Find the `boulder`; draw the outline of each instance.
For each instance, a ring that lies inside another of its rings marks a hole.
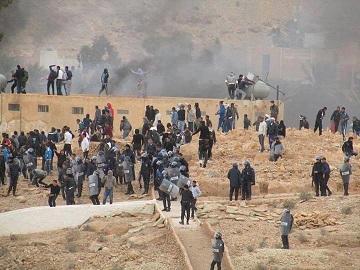
[[[92,242],[89,247],[89,250],[92,252],[97,252],[103,249],[103,246],[100,244],[96,242]]]
[[[225,213],[226,212],[228,214],[237,214],[239,212],[239,208],[235,206],[227,206],[226,209]]]
[[[24,203],[28,200],[23,196],[17,196],[16,198],[20,203]]]
[[[160,239],[164,237],[164,232],[163,230],[159,230],[150,234],[141,235],[137,235],[130,237],[127,241],[129,246],[132,247],[142,247],[153,242],[156,242],[157,239]]]
[[[126,234],[129,230],[129,225],[124,223],[109,223],[104,227],[102,231],[107,235],[116,235],[120,236]]]

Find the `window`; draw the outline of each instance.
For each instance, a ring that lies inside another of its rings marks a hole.
[[[20,104],[8,104],[8,110],[11,111],[20,111]]]
[[[38,105],[38,112],[47,112],[45,113],[49,112],[49,106],[47,105]]]
[[[84,114],[84,110],[83,107],[72,107],[72,114]]]
[[[122,109],[118,109],[117,112],[117,113],[122,115],[124,114],[128,115],[126,114],[129,114],[129,110]]]

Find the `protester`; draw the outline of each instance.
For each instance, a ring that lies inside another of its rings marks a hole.
[[[280,158],[282,158],[284,152],[284,148],[279,138],[280,137],[275,137],[270,149],[270,156],[269,160],[271,161],[275,161],[275,162]]]
[[[239,120],[239,116],[237,108],[236,108],[234,103],[232,103],[230,104],[231,116],[232,116],[231,129],[235,129],[236,127],[236,121]]]
[[[336,110],[332,113],[330,120],[331,120],[331,129],[332,133],[336,133],[338,130],[339,125],[341,117],[340,110],[340,106],[338,106]]]
[[[321,162],[321,158],[322,157],[318,156],[314,159],[316,160],[314,164],[313,165],[312,172],[311,177],[312,175],[312,182],[314,186],[315,184],[315,192],[316,196],[319,196],[319,190],[321,195],[322,196],[326,196],[326,190],[324,180],[324,167],[322,163]]]
[[[191,204],[191,218],[194,219],[195,213],[197,210],[196,206],[197,200],[201,195],[201,191],[198,185],[197,186],[197,181],[193,180],[192,183],[192,184],[189,189],[192,193],[193,197],[193,200]]]
[[[46,188],[50,188],[50,192],[49,196],[48,203],[50,207],[56,207],[56,200],[60,192],[60,187],[57,180],[55,179],[54,178],[53,183],[50,184],[45,186]]]
[[[234,192],[235,192],[235,201],[239,200],[238,199],[239,191],[241,187],[242,177],[242,175],[239,169],[238,168],[238,164],[236,163],[234,163],[232,167],[229,171],[227,175],[228,180],[229,178],[230,184],[230,189],[229,196],[229,200],[232,201]]]
[[[345,138],[347,131],[347,125],[348,121],[350,118],[346,111],[345,107],[342,107],[340,113],[340,131],[343,137],[343,140],[345,140]]]
[[[350,159],[347,157],[344,158],[344,162],[340,167],[340,175],[342,179],[343,182],[344,196],[348,196],[349,194],[348,189],[349,191],[349,187],[350,177],[352,173],[352,167],[350,163]]]
[[[107,68],[105,68],[101,76],[101,84],[102,84],[101,88],[99,92],[99,96],[101,95],[104,90],[107,97],[109,95],[108,90],[109,73]]]
[[[322,121],[325,116],[325,113],[327,109],[327,107],[324,107],[318,111],[315,122],[314,133],[319,129],[319,134],[321,137],[322,133]]]
[[[186,113],[185,108],[183,104],[180,104],[179,109],[177,112],[177,126],[180,132],[183,132],[185,128]]]
[[[73,77],[72,71],[69,70],[68,66],[65,66],[65,70],[64,73],[66,74],[66,78],[63,82],[65,92],[66,96],[69,96],[71,92],[72,79],[72,75]]]
[[[326,157],[322,157],[321,160],[323,166],[323,170],[324,176],[323,174],[324,184],[325,188],[327,192],[327,194],[329,197],[332,193],[330,189],[329,188],[328,183],[330,176],[331,171],[330,168],[329,164],[327,162]]]
[[[230,99],[234,99],[235,95],[236,85],[236,79],[235,74],[236,73],[232,72],[228,75],[227,76],[225,82],[227,86],[228,90],[229,96]]]
[[[260,147],[260,152],[264,152],[265,151],[265,147],[264,144],[265,138],[267,134],[267,124],[262,116],[261,118],[259,118],[260,123],[259,126],[258,131],[258,135]]]
[[[183,225],[184,225],[184,220],[185,214],[186,212],[186,220],[187,218],[186,224],[189,225],[189,224],[191,205],[194,199],[192,191],[189,190],[189,186],[187,185],[185,185],[181,195],[181,220],[179,223]]]
[[[251,165],[249,161],[245,161],[244,164],[244,168],[241,175],[242,179],[241,188],[242,186],[241,194],[242,192],[242,200],[251,200],[252,191],[251,190],[251,186],[254,185],[255,185],[255,172]]]
[[[200,126],[197,131],[196,130],[193,134],[193,136],[200,132],[199,141],[198,154],[199,152],[199,161],[200,167],[206,168],[207,163],[208,159],[208,151],[210,136],[210,132],[208,127],[206,126],[204,121],[200,121]]]
[[[269,102],[273,105],[270,106],[270,117],[274,118],[276,122],[277,120],[279,112],[279,109],[277,105],[275,105],[275,103],[273,100]]]
[[[191,132],[194,132],[194,127],[196,118],[195,111],[192,109],[191,104],[188,104],[187,107],[187,114],[186,116],[188,128]]]
[[[62,71],[60,66],[57,66],[57,72],[56,81],[57,95],[63,95],[61,90],[63,85],[64,77],[65,76],[64,73],[63,69]]]
[[[284,139],[286,136],[286,127],[283,120],[281,120],[278,126],[278,136],[282,136]]]
[[[116,180],[114,176],[113,175],[113,171],[109,169],[107,175],[104,176],[102,180],[102,183],[105,189],[104,193],[103,204],[106,204],[107,199],[109,196],[110,204],[114,203],[113,202],[113,196],[114,188],[116,184]]]
[[[354,136],[359,136],[360,134],[360,121],[357,117],[353,117],[352,129],[354,134]]]
[[[244,114],[243,125],[244,129],[246,130],[250,129],[248,128],[251,127],[251,123],[250,119],[249,119],[247,114]]]
[[[221,102],[220,100],[219,104],[219,108],[215,115],[219,115],[217,131],[219,131],[221,127],[224,133],[224,123],[226,111],[226,109],[222,100]]]
[[[50,95],[50,85],[52,89],[52,95],[54,95],[55,94],[54,89],[55,84],[55,80],[57,77],[57,73],[54,69],[53,71],[53,67],[55,67],[55,65],[50,65],[49,68],[49,74],[47,80],[47,94]]]
[[[354,150],[353,143],[353,137],[349,137],[347,141],[344,142],[342,146],[342,150],[345,156],[348,156],[346,157],[351,158],[352,156],[356,156],[358,155],[357,151]]]
[[[122,136],[124,140],[128,137],[132,129],[132,127],[130,123],[126,117],[124,115],[123,117],[120,124],[120,132],[123,132],[123,135]]]

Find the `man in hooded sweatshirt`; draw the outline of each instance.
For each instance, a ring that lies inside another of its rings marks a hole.
[[[245,161],[244,164],[244,168],[242,171],[242,200],[251,200],[251,194],[252,194],[251,190],[251,186],[254,185],[255,185],[255,172],[251,165],[249,161]]]
[[[227,177],[229,179],[230,183],[230,188],[229,197],[230,201],[232,201],[234,190],[235,192],[235,201],[239,200],[238,199],[239,192],[241,185],[241,173],[239,169],[238,168],[238,164],[236,163],[234,163],[232,167],[229,171]]]
[[[104,176],[102,180],[102,183],[105,189],[104,193],[103,204],[106,204],[107,199],[109,196],[110,202],[111,205],[113,201],[113,190],[116,184],[116,179],[113,175],[113,171],[109,169],[107,175]]]
[[[280,230],[283,247],[283,249],[289,249],[289,243],[288,236],[291,231],[294,219],[289,209],[285,209],[281,217],[280,222]]]

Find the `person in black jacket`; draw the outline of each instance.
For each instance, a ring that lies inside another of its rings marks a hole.
[[[325,108],[320,109],[317,114],[315,123],[314,132],[315,133],[319,128],[319,134],[321,137],[322,133],[322,121],[325,115],[325,113],[327,109],[327,107],[323,107]]]
[[[316,196],[319,196],[319,191],[320,189],[321,196],[326,196],[326,186],[324,182],[324,168],[322,163],[321,162],[321,157],[317,156],[319,157],[316,157],[316,162],[313,164],[312,173],[313,184],[315,184],[315,190]]]
[[[255,172],[254,170],[251,166],[249,161],[245,161],[244,164],[244,168],[242,171],[242,200],[251,200],[251,194],[252,194],[251,190],[251,186],[254,185],[255,185]]]
[[[46,188],[50,188],[50,192],[49,196],[48,203],[50,207],[55,207],[56,205],[56,200],[60,192],[60,187],[58,182],[55,178],[53,181],[54,182],[50,184],[45,186]]]
[[[184,221],[185,213],[186,211],[186,216],[187,220],[186,224],[189,225],[190,214],[191,204],[193,202],[194,198],[192,193],[189,189],[188,185],[185,185],[184,188],[183,192],[182,190],[181,205],[181,220],[179,223],[183,225],[184,225]]]
[[[234,191],[235,191],[235,201],[238,200],[239,190],[241,186],[241,180],[242,176],[240,171],[238,168],[238,164],[236,163],[234,163],[232,168],[229,171],[227,177],[229,179],[230,183],[230,189],[229,198],[231,202],[232,200],[232,199]]]
[[[64,182],[66,198],[66,204],[69,205],[74,205],[75,203],[74,197],[75,195],[75,191],[77,187],[73,174],[71,167],[66,170],[66,174],[64,178]]]
[[[57,65],[50,65],[49,68],[49,73],[47,81],[47,92],[49,96],[50,94],[50,85],[52,89],[52,95],[54,95],[55,83],[55,81],[57,77],[57,72],[52,68],[56,66]]]
[[[11,156],[9,159],[9,177],[10,179],[9,184],[9,188],[7,194],[9,197],[11,190],[13,194],[13,196],[15,196],[17,185],[18,179],[21,172],[21,169],[18,160],[14,160],[13,156],[12,158]]]
[[[139,155],[140,157],[142,146],[143,148],[144,142],[144,136],[141,134],[140,133],[139,129],[135,129],[135,134],[133,135],[132,146],[133,144],[133,149],[138,157]]]
[[[343,143],[342,150],[345,155],[346,156],[350,158],[352,156],[357,156],[358,153],[355,150],[354,152],[353,143],[353,137],[349,137],[347,141]]]
[[[195,118],[196,116],[195,125],[195,130],[199,129],[200,125],[201,117],[201,110],[199,106],[199,103],[195,103],[194,107],[195,111]]]
[[[278,136],[282,136],[284,139],[286,136],[286,127],[283,120],[281,120],[278,126]]]
[[[141,163],[140,174],[143,179],[144,185],[144,190],[143,195],[146,194],[148,194],[149,190],[149,186],[151,173],[152,166],[151,161],[147,153],[143,153],[141,157]]]
[[[200,132],[199,141],[199,146],[198,151],[199,153],[200,167],[206,168],[206,166],[208,159],[208,152],[210,136],[209,126],[208,128],[205,124],[205,121],[200,121],[200,127],[192,134],[195,135]]]
[[[161,121],[162,120],[158,120],[157,127],[157,133],[158,131],[159,135],[163,135],[164,131],[165,133],[165,128]]]
[[[339,125],[341,116],[340,111],[340,106],[338,106],[336,110],[332,113],[330,120],[334,122],[334,128],[333,133],[336,133],[338,130]]]

